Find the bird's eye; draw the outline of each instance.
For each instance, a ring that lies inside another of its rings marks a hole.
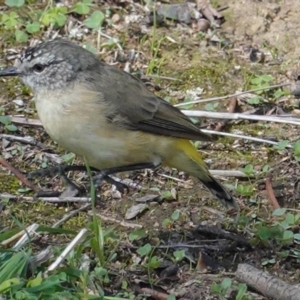
[[[40,73],[44,71],[46,67],[46,66],[41,64],[37,64],[33,66],[33,71],[36,73]]]

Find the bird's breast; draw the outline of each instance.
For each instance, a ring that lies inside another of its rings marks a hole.
[[[86,95],[74,94],[68,96],[64,93],[57,92],[50,97],[49,94],[39,95],[35,100],[39,117],[45,129],[52,139],[65,149],[78,155],[86,158],[90,165],[100,169],[149,162],[160,162],[161,157],[159,149],[168,147],[168,138],[149,134],[139,131],[129,130],[118,125],[108,121],[107,116],[112,113],[106,105],[104,101],[96,101]]]

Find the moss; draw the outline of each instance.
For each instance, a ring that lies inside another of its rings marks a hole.
[[[0,169],[0,191],[3,192],[14,194],[20,186],[18,179],[16,177],[9,175],[7,175],[7,172],[3,171],[2,173]]]

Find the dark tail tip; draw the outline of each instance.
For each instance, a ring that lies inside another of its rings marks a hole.
[[[224,206],[229,209],[232,208],[239,210],[239,207],[235,200],[227,190],[215,179],[211,176],[210,177],[210,181],[203,181],[201,180],[204,185],[210,190],[213,195],[215,195]]]

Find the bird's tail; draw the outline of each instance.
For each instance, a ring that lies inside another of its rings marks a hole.
[[[238,206],[234,198],[230,194],[210,173],[207,166],[194,146],[188,140],[178,139],[172,146],[172,150],[169,156],[165,160],[165,164],[183,171],[199,179],[210,191],[225,207],[230,208],[234,208],[238,210]]]

